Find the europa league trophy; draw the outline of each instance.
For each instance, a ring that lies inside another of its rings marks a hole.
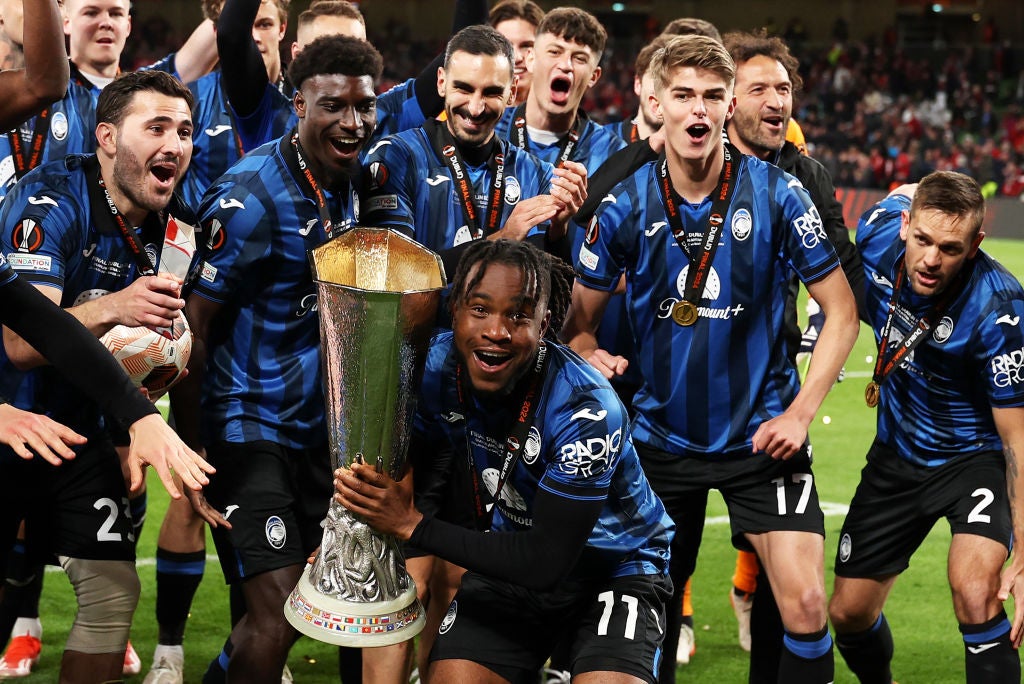
[[[439,256],[395,232],[376,228],[355,228],[312,250],[310,258],[317,286],[324,390],[332,466],[350,465],[358,458],[398,480],[403,472],[415,408],[415,399],[445,277]],[[325,523],[321,548],[313,563],[309,565],[283,608],[288,620],[299,632],[324,642],[355,647],[392,645],[412,638],[424,628],[424,612],[395,538],[381,534],[332,499]]]

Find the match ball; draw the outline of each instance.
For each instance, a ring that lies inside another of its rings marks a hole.
[[[99,338],[136,386],[145,387],[153,398],[165,392],[181,378],[189,359],[192,347],[192,334],[185,317],[180,314],[174,321],[169,337],[148,327],[133,327],[118,325]]]

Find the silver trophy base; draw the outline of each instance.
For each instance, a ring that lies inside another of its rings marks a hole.
[[[310,565],[307,566],[284,606],[284,613],[290,624],[301,633],[320,641],[342,646],[371,647],[391,645],[411,639],[421,632],[425,623],[424,609],[417,597],[414,583],[396,600],[373,602],[355,602],[335,599],[318,591],[309,580]]]

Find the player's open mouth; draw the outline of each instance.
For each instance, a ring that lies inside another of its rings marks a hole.
[[[700,142],[711,130],[709,126],[705,124],[695,124],[686,128],[687,133],[695,143]]]
[[[551,98],[554,103],[560,105],[568,104],[569,95],[572,85],[571,79],[557,75],[552,81],[550,85],[551,94]]]
[[[334,137],[329,140],[332,147],[340,154],[346,156],[351,156],[357,154],[361,143],[361,139],[354,137]]]
[[[174,164],[156,164],[151,167],[151,172],[160,185],[168,185],[174,183],[177,168]]]
[[[495,351],[476,350],[472,353],[474,357],[485,370],[497,370],[504,366],[513,357],[509,352]]]
[[[783,117],[779,116],[769,116],[762,119],[763,122],[768,125],[772,128],[777,130],[782,128],[783,122]]]

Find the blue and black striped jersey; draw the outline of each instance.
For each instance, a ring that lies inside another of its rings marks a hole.
[[[619,185],[601,202],[580,251],[576,272],[583,286],[611,291],[624,271],[627,278],[627,311],[636,339],[637,361],[645,382],[634,399],[634,438],[661,450],[681,454],[750,454],[752,436],[760,424],[783,413],[799,389],[796,369],[786,356],[782,328],[787,282],[791,269],[806,283],[821,278],[839,265],[835,253],[825,237],[819,215],[797,179],[767,163],[743,155],[718,248],[699,306],[700,319],[691,327],[678,326],[671,318],[672,305],[681,300],[690,261],[672,235],[659,185],[657,162],[648,163]],[[698,205],[681,202],[679,209],[686,230],[688,247],[696,254],[711,211],[710,197]]]
[[[1024,406],[1024,290],[1016,278],[982,250],[973,259],[965,263],[969,273],[962,292],[951,302],[927,338],[883,381],[878,409],[877,436],[903,458],[922,466],[936,466],[964,453],[1003,449],[994,424],[991,408]],[[899,195],[888,197],[864,213],[858,224],[856,239],[866,275],[868,309],[877,343],[884,327],[898,267],[905,252],[905,244],[900,238],[901,212],[910,208],[910,198]],[[902,289],[887,344],[890,351],[899,345],[933,303],[933,298],[916,295],[906,284]]]
[[[632,443],[626,411],[606,380],[595,369],[566,347],[548,342],[549,357],[534,420],[521,456],[507,479],[498,502],[491,509],[491,531],[522,531],[532,526],[532,510],[538,489],[572,500],[604,499],[605,505],[571,576],[575,578],[666,574],[674,525],[647,481]],[[459,401],[456,385],[457,356],[451,332],[436,335],[428,353],[415,422],[418,442],[452,446],[458,459],[465,461],[467,444],[473,451],[473,462],[492,499],[504,457],[506,441],[521,408],[506,401],[484,401],[471,396],[465,409]]]
[[[204,416],[207,439],[234,442],[266,440],[294,448],[314,448],[326,442],[321,381],[316,291],[306,253],[327,239],[314,200],[305,194],[289,134],[249,152],[209,189],[200,208],[201,222],[210,235],[208,253],[194,293],[224,305],[224,313],[231,321],[223,340],[210,347],[204,386]],[[353,192],[324,193],[335,230],[342,231],[356,224],[359,209]]]

